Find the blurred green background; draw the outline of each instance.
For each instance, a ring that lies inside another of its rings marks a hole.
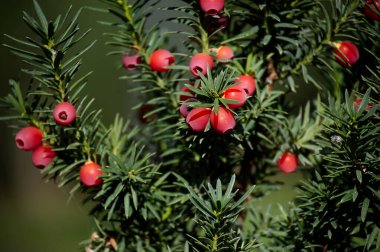
[[[53,182],[44,183],[38,170],[33,167],[30,160],[31,153],[18,151],[14,143],[14,136],[17,130],[9,128],[5,122],[0,122],[0,131],[0,251],[14,252],[24,251],[35,252],[53,251],[55,252],[80,251],[78,245],[80,241],[89,238],[94,226],[93,221],[87,214],[86,208],[82,206],[79,193],[71,202],[67,203],[69,188],[58,189]],[[94,40],[98,40],[95,46],[83,56],[83,64],[80,73],[84,74],[90,71],[94,71],[85,92],[90,97],[96,97],[95,107],[102,108],[104,113],[104,123],[109,124],[117,113],[127,116],[133,114],[130,110],[132,101],[126,90],[126,84],[117,79],[123,72],[117,70],[121,63],[118,58],[105,56],[110,48],[104,45],[106,38],[102,35],[107,27],[97,24],[97,20],[107,20],[108,16],[89,10],[84,10],[79,20],[80,26],[82,32],[91,27],[92,31],[81,44],[76,47],[77,50]],[[16,1],[4,1],[0,10],[0,34],[8,34],[21,39],[30,33],[22,19],[22,11],[34,13],[32,0],[20,0]],[[8,80],[12,78],[24,81],[28,80],[25,75],[20,73],[20,69],[25,66],[19,58],[10,53],[7,48],[0,46],[0,60],[1,64],[0,73],[0,96],[2,97],[8,93]],[[53,19],[59,14],[65,13],[69,6],[73,5],[73,12],[83,6],[105,7],[96,0],[71,1],[67,0],[56,1],[46,0],[38,0],[48,18]],[[254,206],[265,206],[269,203],[286,202],[294,196],[293,183],[300,178],[301,174],[293,174],[283,175],[279,174],[278,178],[289,182],[283,190],[274,193],[259,202],[253,202]],[[4,36],[0,36],[0,44],[13,43]]]
[[[87,210],[83,208],[79,194],[68,204],[69,188],[58,189],[54,182],[44,183],[38,170],[33,167],[30,159],[31,153],[18,151],[14,143],[15,130],[8,127],[7,123],[1,121],[0,129],[0,251],[15,252],[24,251],[35,252],[53,251],[57,252],[78,251],[78,242],[87,239],[93,230],[93,221],[87,214]],[[105,27],[97,23],[98,20],[105,20],[109,18],[103,14],[84,9],[79,20],[81,32],[91,28],[91,32],[84,41],[73,50],[78,50],[93,40],[97,40],[95,46],[84,55],[80,74],[84,74],[90,71],[94,71],[85,92],[91,97],[96,97],[95,107],[101,107],[104,112],[104,122],[110,123],[116,113],[120,113],[126,116],[130,112],[125,85],[117,79],[121,72],[117,70],[119,63],[118,58],[105,56],[108,49],[104,44],[106,39],[102,35],[105,31]],[[32,0],[19,0],[17,1],[3,1],[0,10],[0,33],[22,38],[31,34],[22,19],[22,10],[34,15]],[[20,73],[20,69],[26,66],[4,46],[0,46],[0,96],[2,97],[9,92],[8,83],[9,78],[28,80],[25,75]],[[93,6],[102,7],[99,1],[93,0],[70,1],[66,0],[57,1],[45,0],[38,0],[48,18],[53,19],[59,14],[64,14],[70,5],[73,5],[73,13],[81,6]],[[0,44],[13,43],[3,35],[0,35]]]

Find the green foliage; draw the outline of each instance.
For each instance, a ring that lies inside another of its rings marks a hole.
[[[378,63],[375,69],[371,69],[370,67],[367,67],[368,71],[369,71],[370,75],[369,77],[365,76],[362,77],[364,82],[377,94],[379,94],[380,92],[380,66],[379,61],[380,63],[380,58],[377,57],[377,61]]]
[[[369,91],[363,97],[360,105],[353,103],[353,99],[346,94],[346,100],[344,104],[340,104],[331,100],[329,107],[325,108],[324,119],[324,129],[320,140],[322,165],[320,170],[313,177],[311,181],[305,183],[301,188],[301,194],[296,202],[298,207],[297,214],[304,220],[298,239],[304,243],[315,244],[326,248],[324,249],[346,251],[348,247],[358,250],[369,250],[380,247],[377,236],[379,228],[377,218],[379,211],[379,176],[379,155],[378,151],[379,123],[378,110],[380,105],[374,105],[369,108]]]
[[[213,188],[211,184],[209,184],[205,195],[206,199],[200,196],[191,188],[187,185],[190,195],[190,200],[200,214],[194,221],[204,230],[204,236],[199,238],[191,237],[193,241],[192,246],[195,251],[253,251],[254,247],[254,242],[245,243],[241,238],[239,232],[235,231],[231,228],[236,221],[243,208],[241,205],[248,197],[254,188],[252,187],[237,201],[233,203],[233,199],[237,192],[232,192],[235,181],[235,176],[233,176],[230,181],[224,195],[221,181],[217,180],[216,188]]]
[[[210,16],[201,11],[199,1],[189,0],[164,6],[163,1],[100,0],[108,7],[96,10],[115,17],[112,22],[100,22],[110,28],[108,44],[117,48],[108,55],[139,55],[142,61],[135,69],[124,74],[121,79],[128,81],[129,90],[135,92],[142,102],[134,107],[140,111],[142,122],[126,121],[118,116],[109,128],[101,123],[101,110],[90,109],[94,99],[81,96],[90,73],[78,77],[82,56],[94,43],[76,52],[71,50],[89,31],[80,34],[77,22],[80,10],[71,17],[70,11],[49,22],[35,0],[34,5],[37,19],[24,12],[24,19],[34,35],[23,40],[6,35],[17,46],[5,45],[29,66],[22,71],[32,78],[26,91],[18,81],[10,80],[11,93],[1,100],[3,107],[13,113],[0,120],[15,120],[17,126],[34,125],[44,132],[43,142],[53,148],[57,155],[53,163],[42,171],[46,178],[57,180],[61,186],[73,183],[72,193],[80,189],[85,193],[98,229],[85,244],[87,251],[254,251],[317,251],[368,251],[380,248],[379,205],[379,107],[380,78],[379,57],[379,24],[365,19],[360,8],[365,5],[363,1],[313,1],[309,0],[281,1],[247,0],[227,1],[222,14]],[[238,101],[223,98],[224,91],[236,84],[235,80],[242,75],[249,75],[256,80],[256,90],[241,109],[231,110],[237,123],[233,131],[220,135],[211,130],[210,121],[202,133],[192,132],[179,112],[179,106],[212,108],[215,112]],[[249,205],[253,186],[257,185],[254,196],[262,198],[281,185],[270,177],[278,172],[277,161],[285,151],[297,155],[298,167],[313,173],[299,188],[299,195],[288,211],[280,206],[281,214],[275,215],[269,210],[264,214]],[[341,40],[350,40],[360,46],[361,60],[352,68],[339,66],[334,59],[332,50]],[[101,186],[88,188],[79,183],[79,169],[88,160],[100,163],[103,174]],[[77,109],[76,122],[68,126],[57,125],[52,116],[54,106],[63,101],[71,102]],[[198,78],[189,74],[188,59],[198,52],[208,53],[214,60],[214,67]],[[177,58],[164,74],[150,68],[150,56],[158,48],[166,48]],[[234,50],[233,60],[216,59],[217,47],[227,45]],[[173,16],[148,25],[156,10]],[[312,89],[314,85],[313,96],[303,103],[296,101],[306,89]],[[180,101],[185,86],[193,93],[196,100]],[[159,27],[165,22],[175,24],[174,31],[164,31]],[[224,18],[228,24],[216,25],[217,21]],[[226,187],[221,183],[233,176]],[[183,41],[172,46],[170,41]],[[244,212],[243,204],[251,208]]]
[[[295,212],[293,206],[289,211],[285,210],[280,204],[279,206],[280,214],[274,215],[272,207],[268,207],[265,211],[260,211],[254,207],[249,208],[248,213],[246,220],[249,224],[243,232],[248,233],[251,238],[256,240],[260,245],[256,250],[265,252],[270,251],[294,251],[294,243],[290,243],[288,239],[291,235],[296,234],[290,230],[290,225],[291,227],[293,221],[296,220]]]

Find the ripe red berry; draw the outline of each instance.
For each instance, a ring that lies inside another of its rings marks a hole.
[[[126,70],[134,70],[138,67],[136,66],[141,63],[141,56],[138,54],[134,54],[136,55],[123,55],[122,57],[122,61],[123,65]]]
[[[180,112],[182,116],[186,118],[189,113],[189,112],[194,108],[185,103],[183,103],[180,107]],[[185,101],[188,102],[193,102],[197,101],[196,99],[192,98],[189,99]]]
[[[193,98],[193,96],[194,92],[189,89],[189,88],[185,86],[185,88],[184,86],[181,90],[181,92],[186,93],[189,95],[184,94],[180,94],[179,99],[181,101],[185,101],[191,98]],[[193,85],[193,83],[190,84]]]
[[[185,103],[181,105],[180,108],[180,112],[183,117],[186,118],[187,116],[191,110],[189,109],[190,107],[186,104]]]
[[[355,64],[359,59],[359,51],[355,44],[349,41],[345,41],[337,43],[336,42],[336,47],[334,50],[334,55],[336,59],[341,65],[346,66],[351,66]]]
[[[203,132],[205,129],[210,118],[211,111],[210,108],[193,108],[188,114],[186,118],[186,122],[193,131],[198,132]]]
[[[235,126],[236,125],[234,117],[232,113],[232,112],[225,108],[220,106],[218,110],[218,113],[216,114],[214,109],[212,110],[210,119],[211,125],[215,131],[219,134],[223,134],[228,132],[232,130]]]
[[[380,21],[380,0],[367,0],[367,5],[364,6],[364,12],[367,17],[373,20],[375,20]],[[377,13],[375,12],[376,10],[377,12]]]
[[[216,58],[219,60],[230,60],[234,57],[234,53],[232,49],[228,46],[220,46],[220,47],[216,49],[216,54],[217,52]]]
[[[29,151],[32,150],[36,149],[37,147],[41,145],[42,141],[43,135],[41,130],[37,128],[32,126],[28,126],[28,127],[23,128],[16,134],[15,141],[17,147],[21,150]]]
[[[54,120],[55,120],[57,124],[64,125],[69,125],[75,121],[76,117],[76,110],[74,106],[71,103],[67,102],[61,102],[54,108],[53,113]]]
[[[150,59],[150,65],[152,69],[158,72],[167,72],[171,69],[166,68],[169,66],[173,64],[174,64],[175,59],[173,55],[168,51],[163,49],[157,49],[159,50],[154,51],[151,56]]]
[[[201,72],[203,75],[207,75],[207,68],[208,66],[211,71],[214,65],[212,57],[209,54],[205,53],[197,53],[199,54],[195,54],[191,59],[189,64],[191,73],[195,76],[198,77],[199,77],[199,73],[197,72]]]
[[[55,152],[53,151],[51,147],[42,145],[41,145],[33,151],[32,156],[32,162],[35,167],[39,169],[43,169],[44,168],[52,162],[53,162],[55,156]]]
[[[298,161],[297,157],[293,154],[289,152],[286,152],[282,154],[277,163],[281,171],[285,173],[289,173],[293,172],[297,169]]]
[[[256,87],[256,83],[254,78],[248,75],[241,75],[243,76],[239,76],[235,81],[237,84],[233,86],[234,88],[243,89],[246,93],[247,95],[252,96],[255,91]]]
[[[102,173],[100,165],[97,164],[91,161],[87,162],[80,168],[80,179],[83,184],[88,187],[91,187],[96,186],[102,183],[102,179],[99,177],[104,173]]]
[[[224,5],[224,0],[200,0],[200,4],[201,8],[206,14],[211,15],[215,15],[221,11],[223,9]]]
[[[247,97],[247,95],[243,89],[237,88],[234,86],[226,90],[225,91],[222,97],[226,99],[238,101],[240,103],[230,103],[228,104],[229,108],[234,109],[240,108],[241,107],[245,104]]]

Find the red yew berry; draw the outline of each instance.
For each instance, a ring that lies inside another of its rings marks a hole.
[[[235,126],[236,125],[234,117],[232,113],[232,112],[225,108],[220,106],[217,113],[216,114],[214,109],[212,110],[210,119],[211,125],[215,131],[219,134],[224,134],[232,130]]]
[[[298,161],[297,157],[293,154],[289,152],[286,152],[282,154],[277,163],[281,171],[285,173],[289,173],[293,172],[297,169]]]
[[[41,130],[33,126],[29,126],[23,128],[16,134],[15,141],[17,147],[21,150],[28,151],[33,150],[40,146],[42,142],[43,134]]]
[[[234,86],[224,91],[224,93],[222,97],[226,99],[238,101],[240,103],[230,103],[228,104],[229,108],[234,109],[240,108],[241,107],[245,104],[247,97],[247,95],[243,89],[237,88]]]
[[[51,147],[42,145],[41,145],[33,151],[32,156],[32,162],[35,167],[39,169],[43,169],[44,168],[48,165],[53,162],[55,156],[55,152],[53,151]]]
[[[180,108],[180,112],[183,117],[186,118],[187,116],[191,110],[188,110],[191,108],[186,104],[185,103],[181,105]]]
[[[189,64],[191,73],[195,76],[198,77],[199,77],[199,73],[200,71],[203,75],[207,75],[207,68],[208,66],[211,71],[214,65],[212,57],[209,54],[205,53],[197,53],[199,54],[195,54],[191,59]]]
[[[241,75],[243,76],[239,76],[235,81],[237,84],[233,86],[235,88],[242,89],[245,91],[247,95],[252,96],[255,91],[256,87],[256,83],[254,78],[252,76],[246,75]]]
[[[380,21],[380,0],[367,0],[367,5],[365,5],[364,10],[365,15],[370,19]],[[376,10],[377,12],[377,13],[375,12]]]
[[[174,64],[175,59],[173,55],[168,51],[163,49],[157,49],[159,50],[154,51],[151,56],[150,59],[150,65],[152,69],[158,72],[167,72],[171,69],[166,68],[169,66],[173,64]]]
[[[91,161],[87,162],[80,168],[80,179],[83,184],[88,187],[91,187],[96,186],[102,183],[102,179],[99,177],[103,174],[101,169],[100,165],[97,164]]]
[[[193,131],[198,132],[203,132],[205,129],[210,118],[211,110],[210,108],[193,108],[188,114],[186,118],[186,122]]]
[[[234,53],[232,49],[228,46],[220,46],[220,47],[216,49],[216,58],[219,60],[230,60],[234,57]]]
[[[349,41],[345,41],[337,43],[336,42],[336,47],[334,50],[334,55],[336,59],[341,65],[346,66],[351,66],[355,64],[359,59],[359,51],[355,44]]]
[[[185,88],[184,86],[181,90],[181,92],[186,93],[189,95],[181,94],[180,93],[179,100],[181,101],[185,101],[191,98],[193,98],[193,96],[194,92],[189,89],[189,88],[185,86]],[[193,85],[192,82],[191,85]]]
[[[138,67],[136,66],[141,63],[141,56],[138,54],[134,54],[136,55],[123,55],[122,58],[122,62],[125,69],[131,71],[129,70],[134,70]]]
[[[200,5],[202,10],[208,15],[215,15],[221,11],[223,9],[224,5],[224,0],[200,0]]]
[[[186,118],[189,113],[189,112],[194,108],[185,103],[183,103],[180,107],[180,112],[182,116]],[[197,100],[193,98],[189,98],[191,99],[186,100],[186,102],[196,102]]]
[[[56,122],[58,124],[67,126],[74,122],[76,118],[76,110],[74,106],[71,103],[67,102],[62,102],[55,106],[55,107],[53,111],[53,115],[54,119]]]

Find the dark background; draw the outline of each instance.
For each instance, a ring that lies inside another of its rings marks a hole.
[[[79,251],[78,242],[89,238],[94,226],[92,218],[87,215],[87,210],[81,203],[81,196],[78,192],[74,199],[67,203],[69,196],[69,187],[58,189],[53,182],[44,182],[39,171],[32,166],[30,158],[31,153],[19,151],[14,144],[14,137],[17,130],[9,128],[7,122],[0,122],[0,251],[13,252],[19,251],[38,252],[52,251],[56,252]],[[94,71],[89,80],[89,84],[82,95],[96,98],[95,107],[104,109],[104,121],[107,125],[112,121],[116,113],[121,113],[124,117],[135,115],[131,110],[133,99],[126,91],[126,83],[117,79],[123,73],[123,69],[119,70],[121,60],[117,57],[109,57],[105,54],[112,49],[104,45],[106,38],[101,35],[109,30],[96,22],[100,20],[107,20],[107,15],[88,10],[84,10],[79,20],[81,31],[92,28],[92,32],[74,50],[79,50],[92,41],[97,40],[95,46],[83,56],[83,64],[80,73],[84,74],[90,71]],[[0,11],[0,33],[22,38],[31,34],[22,20],[22,10],[34,15],[32,0],[19,0],[17,1],[3,1]],[[7,48],[0,46],[0,97],[4,96],[9,92],[8,83],[9,78],[18,79],[25,83],[28,79],[25,75],[20,73],[20,69],[25,66],[19,58],[10,53]],[[63,0],[59,1],[45,0],[38,1],[49,19],[53,19],[59,14],[64,14],[69,6],[73,5],[73,13],[81,6],[105,7],[96,0]],[[268,203],[288,202],[294,195],[292,184],[299,179],[300,174],[279,175],[282,180],[290,181],[284,189],[272,194],[259,202],[254,202],[255,207],[259,206],[266,207]],[[0,44],[8,43],[16,45],[4,36],[0,35]]]

